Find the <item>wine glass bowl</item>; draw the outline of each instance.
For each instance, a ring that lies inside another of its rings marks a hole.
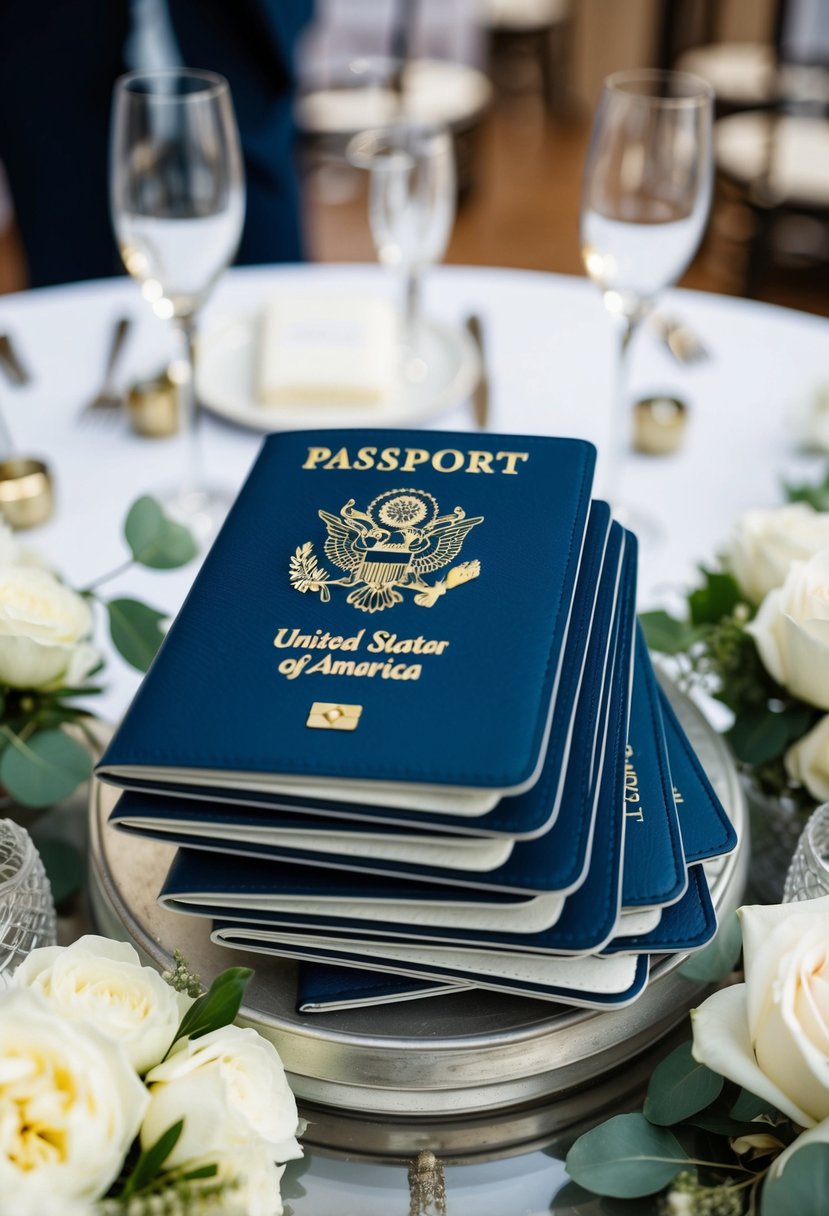
[[[600,288],[607,311],[621,321],[614,424],[618,432],[618,416],[624,412],[626,353],[638,322],[649,312],[658,293],[678,280],[694,256],[705,229],[711,200],[713,173],[712,139],[713,93],[708,83],[687,73],[653,70],[619,72],[606,79],[595,118],[585,169],[581,211],[581,254],[588,275]],[[614,499],[619,464],[618,452],[609,451],[608,498]]]
[[[238,134],[227,81],[216,73],[187,69],[127,73],[116,82],[113,107],[110,179],[113,226],[122,260],[156,315],[172,321],[182,335],[190,371],[182,394],[183,426],[189,450],[183,485],[161,497],[169,511],[206,538],[217,526],[230,501],[226,493],[204,487],[196,442],[197,406],[193,395],[196,321],[200,309],[235,254],[241,236],[245,209],[244,175]]]
[[[710,204],[712,176],[711,145],[711,89],[706,83],[687,73],[652,71],[614,73],[605,84],[586,167],[581,222],[582,257],[588,274],[605,293],[615,293],[614,311],[633,316],[663,288],[677,281],[691,260],[704,231]]]
[[[350,163],[369,172],[369,224],[379,262],[400,272],[405,278],[404,322],[410,331],[416,326],[420,313],[420,279],[423,269],[443,259],[453,225],[456,201],[456,183],[452,133],[440,125],[396,123],[386,127],[359,133],[349,142],[347,153]]]

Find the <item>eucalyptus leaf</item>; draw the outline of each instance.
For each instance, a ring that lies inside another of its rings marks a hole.
[[[617,1116],[600,1125],[579,1138],[568,1153],[565,1164],[568,1173],[573,1180],[592,1192],[617,1198],[634,1198],[652,1194],[664,1189],[688,1162],[688,1158],[675,1136],[665,1128],[653,1126],[640,1112]]]
[[[645,1116],[649,1122],[662,1126],[669,1126],[683,1121],[707,1107],[719,1096],[724,1084],[724,1078],[696,1061],[691,1054],[691,1042],[680,1045],[656,1067],[651,1077],[643,1110]]]
[[[639,620],[649,649],[657,652],[671,655],[686,652],[706,634],[707,628],[699,628],[687,622],[674,617],[663,610],[654,610],[639,614]]]
[[[17,802],[26,807],[40,807],[49,806],[69,796],[91,774],[92,760],[89,751],[59,728],[34,732],[23,739],[10,732],[6,735],[7,745],[0,755],[0,782]]]
[[[126,1199],[145,1188],[157,1178],[181,1135],[184,1124],[183,1118],[171,1126],[147,1149],[141,1152],[132,1171],[126,1180],[121,1198]]]
[[[767,1180],[763,1189],[760,1211],[760,1216],[825,1216],[829,1209],[829,1143],[812,1143],[795,1152],[787,1162],[781,1175]]]
[[[704,584],[689,595],[689,607],[692,624],[697,626],[717,623],[733,612],[735,608],[744,598],[736,581],[731,573],[703,570]]]
[[[207,992],[196,1000],[184,1016],[180,1024],[173,1043],[185,1038],[196,1038],[232,1023],[239,1011],[246,987],[253,975],[251,968],[228,968],[216,978]]]
[[[776,1115],[777,1111],[768,1101],[753,1094],[749,1090],[742,1089],[739,1094],[730,1111],[731,1118],[740,1121],[749,1121],[757,1119],[762,1115]]]
[[[794,706],[777,713],[764,707],[744,709],[726,735],[737,760],[752,766],[764,764],[782,755],[791,743],[803,736],[811,722],[813,711],[807,706]]]
[[[712,942],[702,950],[689,956],[678,972],[683,978],[698,982],[718,982],[734,970],[742,950],[742,940],[740,924],[735,911],[723,919]]]
[[[705,1111],[690,1117],[687,1121],[694,1127],[718,1136],[735,1137],[770,1133],[774,1134],[775,1129],[766,1123],[738,1120],[717,1112]]]
[[[119,598],[107,602],[107,607],[113,644],[128,663],[143,672],[148,669],[164,637],[160,623],[167,618],[164,614],[136,600],[125,598]]]
[[[125,537],[136,562],[155,569],[172,569],[184,565],[197,555],[198,549],[192,536],[186,528],[167,517],[158,501],[149,496],[143,496],[136,501],[129,510],[124,527]]]

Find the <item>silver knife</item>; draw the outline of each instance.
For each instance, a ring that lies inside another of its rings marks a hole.
[[[13,346],[10,337],[6,334],[0,334],[0,365],[11,383],[17,385],[26,385],[31,379],[31,375],[21,361],[17,352]]]
[[[472,314],[467,317],[465,324],[466,328],[476,345],[479,353],[480,365],[480,372],[479,377],[471,397],[475,421],[479,429],[486,429],[489,409],[489,385],[486,367],[484,344],[484,336],[480,319],[476,314]]]

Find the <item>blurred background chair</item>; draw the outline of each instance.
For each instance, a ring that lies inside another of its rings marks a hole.
[[[306,165],[310,170],[342,165],[345,146],[352,135],[399,117],[415,121],[446,124],[453,133],[460,196],[472,189],[475,167],[474,138],[492,98],[492,88],[483,67],[486,59],[485,31],[481,21],[479,0],[320,0],[315,21],[299,49],[298,62],[300,94],[296,108],[297,123],[304,143]],[[327,178],[337,182],[336,172]]]
[[[757,297],[778,274],[788,278],[821,274],[829,262],[829,6],[819,0],[773,0],[765,41],[718,41],[728,5],[704,0],[664,0],[660,34],[660,63],[703,76],[716,89],[718,119],[715,135],[715,151],[719,180],[719,217],[731,216],[730,229],[741,237],[739,290],[744,294]]]

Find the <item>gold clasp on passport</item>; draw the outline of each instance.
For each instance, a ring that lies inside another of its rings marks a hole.
[[[352,705],[322,702],[313,702],[306,723],[309,728],[326,730],[353,731],[357,728],[363,707],[359,705]]]

